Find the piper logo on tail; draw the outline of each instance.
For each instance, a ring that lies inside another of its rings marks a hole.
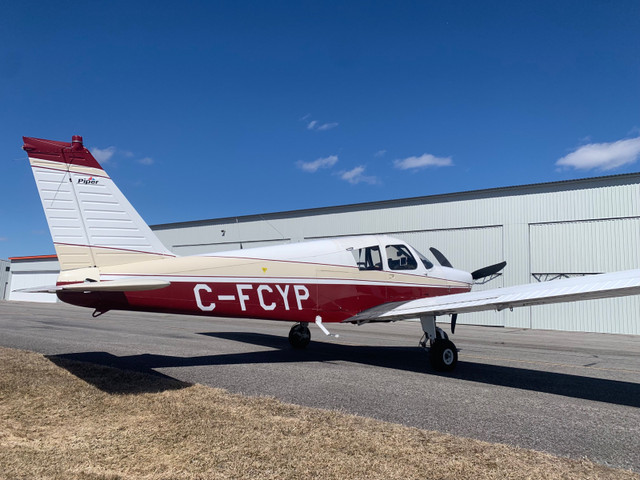
[[[94,177],[90,177],[88,178],[78,178],[78,179],[77,183],[80,184],[90,185],[94,185],[98,184],[98,180],[93,178]]]

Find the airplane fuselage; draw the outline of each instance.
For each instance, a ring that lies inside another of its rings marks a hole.
[[[417,251],[399,239],[386,236],[358,236],[323,240],[198,256],[168,258],[99,268],[99,281],[147,278],[170,282],[169,286],[158,290],[123,292],[58,292],[60,299],[66,302],[103,310],[113,309],[136,310],[228,317],[242,317],[312,323],[318,315],[325,322],[341,322],[363,311],[381,304],[470,291],[471,280],[467,272],[422,263]],[[366,249],[375,249],[376,262],[369,265],[358,264],[358,257],[365,258]],[[61,285],[78,282],[63,273],[58,281]],[[392,258],[399,251],[402,261]]]

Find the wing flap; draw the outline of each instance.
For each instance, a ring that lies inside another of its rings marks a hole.
[[[640,294],[640,269],[545,282],[481,291],[425,298],[399,303],[385,304],[363,312],[345,321],[362,323],[369,322],[392,321],[418,317],[424,315],[441,315],[457,313],[465,313],[489,310],[499,311],[508,308],[577,301],[582,300],[608,298]]]

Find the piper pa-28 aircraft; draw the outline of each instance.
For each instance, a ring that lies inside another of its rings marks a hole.
[[[452,370],[457,364],[457,349],[442,329],[436,326],[436,316],[451,315],[451,333],[455,331],[456,318],[459,313],[628,295],[640,293],[640,270],[634,270],[475,292],[470,292],[475,279],[496,275],[505,265],[505,261],[470,273],[454,269],[444,255],[434,248],[430,249],[439,265],[435,265],[405,241],[385,235],[353,236],[183,257],[173,254],[161,243],[82,142],[82,137],[73,135],[71,143],[23,137],[61,268],[56,286],[26,290],[53,292],[64,302],[94,309],[94,317],[114,309],[225,317],[254,318],[295,322],[289,333],[289,341],[294,348],[305,348],[310,340],[309,324],[314,323],[329,336],[325,323],[346,322],[357,324],[415,319],[420,321],[424,334],[421,345],[429,350],[430,361],[436,370]]]

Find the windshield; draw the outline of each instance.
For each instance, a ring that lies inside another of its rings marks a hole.
[[[416,252],[419,258],[423,264],[428,270],[434,267],[434,264],[428,260],[425,256],[418,251],[416,249]]]
[[[387,263],[390,270],[413,270],[417,268],[417,263],[410,251],[405,245],[387,245],[386,247]]]

